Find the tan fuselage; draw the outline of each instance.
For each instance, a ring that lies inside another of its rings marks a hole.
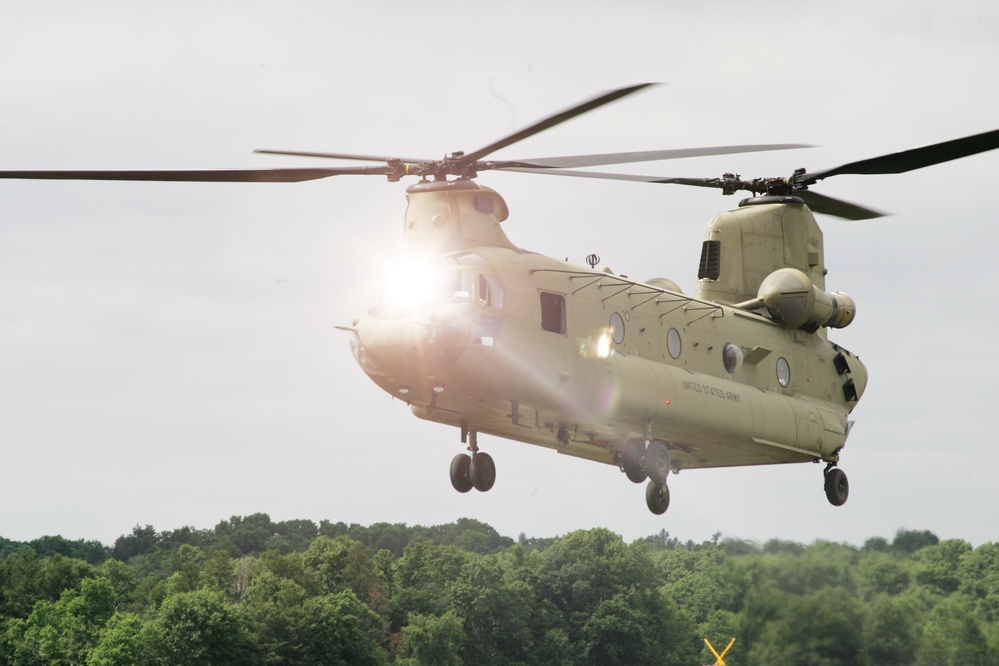
[[[824,328],[816,332],[788,328],[763,311],[756,312],[728,303],[685,296],[661,281],[644,283],[517,249],[502,236],[480,237],[501,233],[497,222],[470,240],[459,225],[446,232],[457,244],[432,244],[432,233],[419,237],[421,260],[432,264],[441,284],[454,285],[418,302],[377,304],[356,320],[355,354],[368,375],[388,393],[407,402],[417,416],[474,431],[553,448],[563,453],[616,465],[624,445],[631,440],[660,440],[670,448],[673,469],[834,460],[848,437],[847,416],[866,387],[866,370],[857,358],[827,340]],[[438,200],[419,204],[460,212],[470,192],[429,192]],[[446,230],[455,220],[422,214],[406,226],[419,232],[421,219]],[[728,300],[742,300],[748,287],[741,283]]]

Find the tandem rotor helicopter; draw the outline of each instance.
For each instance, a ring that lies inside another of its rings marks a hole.
[[[812,192],[810,186],[833,175],[901,173],[999,148],[999,130],[811,172],[800,169],[788,177],[745,180],[731,173],[718,178],[667,178],[573,170],[582,167],[804,147],[798,144],[766,144],[490,161],[492,153],[649,86],[644,84],[613,90],[549,117],[471,153],[455,152],[441,159],[393,158],[351,154],[263,150],[256,152],[381,163],[370,166],[193,170],[0,171],[0,178],[220,182],[298,182],[342,175],[382,175],[392,182],[413,175],[403,227],[405,253],[376,302],[348,326],[353,355],[364,372],[388,394],[406,403],[417,417],[459,428],[463,448],[450,463],[450,480],[457,492],[488,491],[496,480],[496,464],[477,442],[480,433],[555,449],[564,454],[616,466],[634,483],[646,483],[646,503],[654,514],[664,514],[670,502],[668,475],[686,469],[824,461],[824,491],[831,505],[843,505],[850,493],[847,477],[838,464],[853,423],[847,418],[864,393],[868,373],[857,356],[828,339],[828,329],[849,326],[857,309],[848,295],[826,290],[823,236],[812,212],[857,220],[881,216],[877,211]],[[710,221],[701,250],[696,291],[690,296],[665,277],[636,281],[597,266],[592,254],[585,267],[524,250],[510,241],[500,226],[509,211],[499,193],[474,181],[480,172],[498,170],[716,188],[727,194],[746,190],[751,196]]]

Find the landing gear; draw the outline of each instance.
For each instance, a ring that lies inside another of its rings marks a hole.
[[[618,451],[618,460],[622,470],[631,482],[640,483],[648,479],[646,490],[646,502],[650,511],[658,516],[665,513],[669,506],[670,492],[666,484],[672,466],[669,448],[664,442],[656,440],[651,441],[632,440],[625,442],[623,448]],[[650,438],[651,434],[648,427],[646,437]]]
[[[450,467],[450,477],[452,485],[458,492],[465,493],[474,488],[482,493],[492,489],[496,479],[496,469],[494,461],[489,455],[478,450],[476,431],[468,429],[463,423],[462,430],[462,442],[468,444],[471,455],[464,453],[458,454],[452,459]]]
[[[824,488],[828,501],[834,506],[841,506],[847,501],[849,493],[849,484],[846,474],[840,469],[830,465],[824,472]]]
[[[668,486],[659,484],[650,480],[646,488],[646,500],[648,508],[653,514],[660,515],[664,514],[668,509],[670,501],[670,492]]]

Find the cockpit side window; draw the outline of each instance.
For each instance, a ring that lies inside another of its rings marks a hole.
[[[499,282],[494,276],[486,274],[479,274],[478,279],[478,294],[479,302],[485,306],[498,309],[502,309],[503,305],[503,291]]]

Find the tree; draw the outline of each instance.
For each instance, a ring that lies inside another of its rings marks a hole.
[[[184,666],[230,664],[251,664],[257,661],[257,652],[242,615],[236,607],[228,603],[219,591],[207,589],[201,589],[190,592],[175,593],[165,600],[155,620],[154,650],[157,656],[166,665]]]
[[[358,599],[352,591],[346,590],[337,593],[308,599],[303,605],[295,631],[299,647],[299,663],[320,666],[377,666],[386,662],[380,648],[382,622],[379,616]]]
[[[764,633],[766,640],[757,640],[751,649],[751,663],[772,664],[784,663],[811,666],[859,663],[861,657],[863,617],[861,605],[846,590],[839,588],[824,588],[804,596],[790,596],[781,616]]]
[[[393,580],[391,610],[393,629],[403,626],[407,614],[413,612],[429,615],[442,615],[447,609],[446,587],[449,582],[457,579],[464,565],[473,556],[453,546],[437,546],[428,541],[418,541],[407,546],[402,557],[397,561]]]
[[[884,664],[910,664],[914,662],[916,654],[918,631],[917,619],[918,610],[910,600],[897,598],[881,594],[870,604],[863,632],[865,648],[864,653],[868,662],[873,666]]]
[[[893,551],[912,554],[925,547],[935,545],[939,542],[938,536],[927,530],[919,531],[903,529],[899,529],[896,534],[891,547]]]
[[[131,535],[123,535],[116,540],[111,552],[111,556],[122,561],[127,561],[135,556],[152,552],[160,541],[156,531],[150,524],[143,527],[136,525],[133,529]]]
[[[249,554],[261,552],[268,549],[269,541],[275,533],[275,526],[268,515],[264,513],[256,513],[245,517],[233,516],[227,521],[222,521],[214,528],[215,540],[214,547],[228,551],[230,555],[236,557]]]
[[[599,602],[580,630],[582,645],[581,663],[615,665],[640,665],[693,663],[698,653],[690,623],[680,618],[678,611],[655,590],[631,588]]]
[[[736,601],[741,592],[722,549],[709,544],[708,547],[691,550],[676,548],[655,553],[656,565],[665,580],[662,590],[690,615],[696,624],[702,624],[712,612],[719,610],[734,610]]]
[[[27,619],[15,619],[8,629],[8,640],[13,648],[11,658],[12,666],[25,666],[37,664],[83,664],[90,649],[96,645],[101,631],[114,611],[114,590],[106,579],[86,579],[81,582],[80,590],[66,589],[57,602],[39,601]]]
[[[33,549],[24,547],[0,561],[0,617],[23,618],[30,613],[36,601],[40,599],[40,577],[43,564]]]
[[[909,567],[903,565],[904,560],[897,555],[878,551],[871,551],[865,553],[858,563],[855,574],[859,590],[864,598],[868,601],[881,594],[898,595],[909,585],[910,581]]]
[[[916,581],[921,584],[930,586],[945,594],[955,592],[960,585],[959,567],[963,558],[971,552],[971,545],[962,540],[952,539],[931,546],[927,546],[921,549],[917,557],[923,568],[916,574]]]
[[[406,626],[402,629],[403,640],[396,663],[400,666],[461,666],[464,662],[461,656],[465,642],[463,620],[453,611],[448,611],[440,616],[410,613]]]
[[[540,601],[535,612],[534,626],[548,631],[559,629],[566,631],[573,661],[577,663],[600,663],[601,659],[619,659],[627,649],[627,644],[640,647],[637,656],[645,655],[649,646],[658,646],[656,650],[674,652],[681,661],[696,658],[695,637],[692,624],[681,613],[675,612],[658,590],[661,580],[644,543],[625,545],[619,536],[604,528],[570,533],[539,554],[534,586]],[[660,639],[666,640],[668,645],[659,643]]]
[[[993,623],[999,621],[999,544],[994,543],[982,544],[972,552],[964,555],[958,565],[958,576],[960,580],[960,590],[978,601],[979,608],[985,620]]]
[[[295,632],[299,624],[303,605],[308,596],[304,588],[293,580],[275,575],[272,571],[264,569],[253,576],[243,596],[242,605],[249,627],[263,653],[264,662],[277,664],[294,663],[299,657],[299,642]]]
[[[467,639],[462,655],[464,663],[495,663],[499,662],[524,663],[531,653],[533,638],[531,616],[536,598],[532,589],[523,580],[509,579],[497,556],[480,556],[471,558],[465,562],[457,578],[445,584],[445,594],[449,611],[455,611],[462,618]]]
[[[315,539],[303,555],[303,563],[311,571],[319,589],[325,593],[334,593],[349,589],[359,598],[369,602],[373,597],[380,598],[384,596],[381,592],[386,585],[363,543],[344,536],[340,536],[333,539],[322,537]]]
[[[44,536],[29,542],[28,545],[35,550],[39,557],[45,557],[56,554],[69,558],[82,560],[92,565],[98,565],[109,557],[110,549],[96,541],[86,541],[82,540],[71,541],[60,536]]]
[[[147,663],[150,657],[150,649],[142,621],[137,615],[130,613],[117,613],[112,616],[102,632],[99,641],[87,656],[86,666],[122,666]]]

